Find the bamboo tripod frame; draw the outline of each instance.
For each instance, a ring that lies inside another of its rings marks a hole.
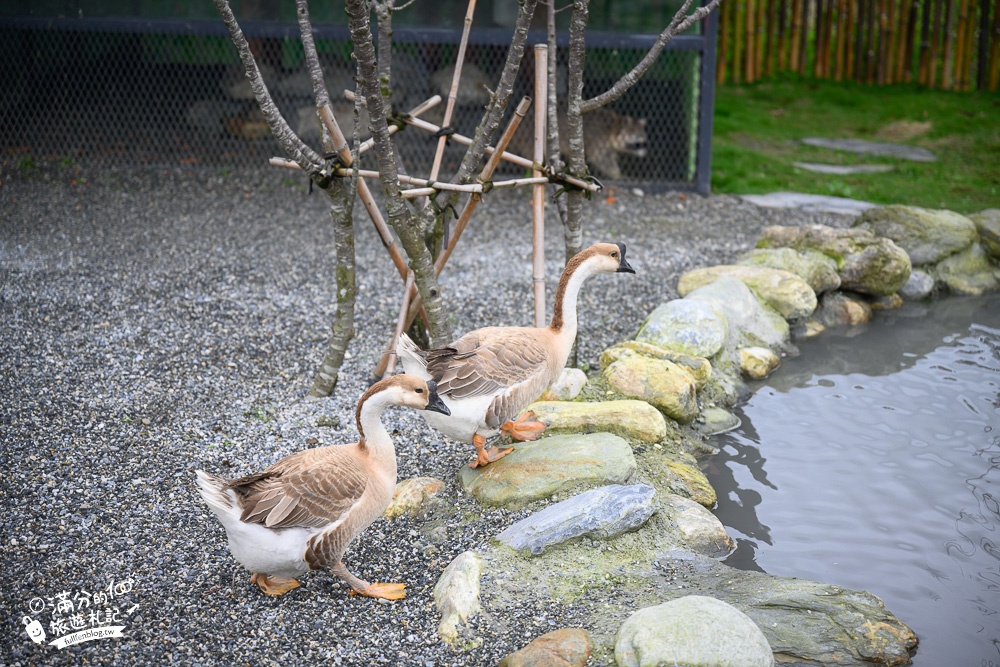
[[[437,181],[446,136],[441,137],[429,178],[399,174],[399,182],[403,198],[433,196],[442,191],[470,193],[445,247],[435,261],[435,275],[439,276],[484,194],[494,188],[507,188],[528,185],[532,186],[532,215],[534,322],[537,327],[545,326],[544,237],[545,185],[553,182],[564,183],[593,193],[602,189],[598,183],[554,173],[544,165],[545,152],[548,45],[541,44],[534,46],[535,66],[535,109],[534,148],[532,161],[505,150],[532,103],[532,98],[524,96],[495,145],[486,149],[488,158],[475,183],[460,184]],[[397,361],[395,349],[399,338],[424,309],[414,282],[414,277],[373,198],[366,179],[379,177],[379,172],[357,169],[357,187],[359,196],[404,284],[398,319],[388,347],[382,354],[374,373],[377,379],[394,373]],[[341,166],[333,171],[334,176],[350,178],[354,174],[353,159],[347,140],[328,106],[319,107],[319,116],[335,147]],[[441,102],[441,96],[435,95],[412,109],[401,119],[405,124],[433,134],[439,133],[442,128],[418,117]],[[460,82],[462,63],[475,0],[470,0],[465,29],[443,123],[444,127],[448,126]],[[493,182],[492,175],[501,160],[532,170],[532,177]],[[301,169],[297,163],[283,158],[274,157],[269,160],[270,165],[292,169]],[[449,139],[463,145],[471,145],[474,140],[453,132]],[[359,146],[359,156],[372,149],[375,141],[370,139]],[[344,90],[344,97],[353,102],[357,98],[352,91]],[[400,126],[394,123],[389,128],[390,135],[399,132]]]

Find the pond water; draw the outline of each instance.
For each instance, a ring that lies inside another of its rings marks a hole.
[[[871,591],[916,632],[921,642],[912,662],[919,667],[991,667],[1000,665],[1000,298],[955,298],[880,313],[862,332],[829,331],[800,345],[801,356],[784,360],[781,368],[756,388],[753,397],[735,413],[744,421],[741,428],[713,438],[722,451],[709,461],[708,474],[720,497],[716,513],[739,545],[726,562],[734,567],[808,579]]]

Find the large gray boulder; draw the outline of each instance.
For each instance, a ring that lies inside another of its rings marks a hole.
[[[995,259],[1000,259],[1000,209],[995,208],[984,210],[970,215],[969,217],[975,225],[979,235],[980,241],[989,255]]]
[[[711,283],[721,276],[730,276],[743,282],[766,304],[775,310],[787,320],[797,320],[809,316],[815,309],[817,304],[816,293],[804,279],[792,272],[768,267],[741,265],[721,265],[692,270],[682,275],[678,283],[677,290],[682,297],[696,289]]]
[[[639,355],[623,356],[603,371],[604,378],[612,388],[627,397],[644,401],[652,405],[677,422],[686,423],[694,419],[698,411],[696,384],[691,374],[669,360],[652,358]]]
[[[968,295],[979,295],[1000,290],[1000,269],[991,262],[987,253],[979,243],[970,246],[965,250],[948,257],[932,267],[931,271],[938,281],[955,294]]]
[[[655,489],[647,484],[627,485],[610,485],[587,491],[547,507],[508,527],[497,536],[498,540],[516,550],[534,555],[542,554],[547,548],[584,536],[606,539],[637,529],[645,523],[655,510],[653,503]],[[687,501],[703,511],[708,511],[692,501]]]
[[[600,366],[603,370],[622,357],[627,356],[639,355],[657,359],[667,359],[691,374],[695,381],[696,387],[700,389],[711,376],[712,372],[712,364],[705,358],[676,352],[648,343],[632,340],[619,343],[605,350],[600,357]]]
[[[687,667],[773,667],[774,657],[765,635],[747,615],[728,604],[712,597],[692,595],[636,611],[619,629],[615,645],[615,658],[619,667],[665,667],[671,665],[683,665]]]
[[[585,667],[591,655],[591,641],[586,631],[578,628],[563,628],[539,636],[523,648],[506,656],[496,667]]]
[[[622,484],[628,482],[636,469],[636,462],[630,446],[623,438],[607,433],[595,433],[584,435],[554,435],[531,442],[516,443],[514,452],[487,466],[474,469],[463,466],[459,476],[463,489],[483,504],[518,509],[533,501],[549,497],[556,493],[567,494],[609,484]]]
[[[833,292],[824,295],[815,316],[816,320],[826,327],[853,326],[860,326],[870,322],[872,315],[872,308],[868,303],[858,297],[841,292]]]
[[[738,261],[741,264],[766,267],[788,271],[798,275],[807,282],[817,295],[838,289],[841,284],[836,262],[831,258],[817,251],[806,250],[801,252],[791,248],[763,248],[752,250]]]
[[[789,324],[779,313],[760,303],[751,290],[741,280],[723,275],[711,283],[689,293],[684,300],[709,304],[721,310],[729,324],[730,336],[725,345],[729,348],[760,346],[776,349],[783,348],[789,339]]]
[[[705,358],[709,358],[718,352],[728,335],[728,322],[720,309],[707,302],[682,299],[676,299],[660,305],[646,318],[636,337],[638,341],[683,354]]]
[[[893,205],[871,209],[860,214],[853,227],[870,231],[876,235],[890,239],[907,252],[913,265],[918,266],[937,263],[946,257],[968,248],[977,238],[976,226],[969,218],[948,210],[933,210],[910,206]]]
[[[468,620],[481,612],[480,595],[480,582],[483,564],[481,556],[472,550],[459,555],[447,566],[433,589],[433,598],[441,619],[438,628],[438,633],[442,640],[455,648],[468,649],[480,645],[483,641],[475,636],[468,624]]]
[[[616,434],[634,441],[651,443],[660,441],[666,436],[667,428],[663,414],[647,402],[638,400],[613,400],[594,402],[564,401],[539,401],[528,406],[538,420],[545,424],[549,433],[567,432],[578,433],[608,432]]]
[[[819,225],[802,226],[773,226],[765,228],[757,244],[757,248],[772,248],[789,247],[800,251],[813,250],[832,258],[837,264],[842,289],[877,296],[883,296],[896,293],[909,277],[912,267],[909,255],[891,240],[861,228],[843,229]]]

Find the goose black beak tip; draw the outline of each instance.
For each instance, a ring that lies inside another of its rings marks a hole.
[[[429,381],[427,383],[429,392],[428,401],[424,409],[430,411],[437,412],[448,416],[452,415],[449,409],[437,392],[437,384],[433,381]]]
[[[626,258],[626,248],[625,244],[619,242],[614,245],[617,245],[620,251],[620,263],[617,272],[635,274],[635,271],[628,262]]]

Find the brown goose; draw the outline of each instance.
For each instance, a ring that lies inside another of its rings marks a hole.
[[[368,389],[357,404],[356,417],[360,440],[352,444],[314,448],[289,455],[263,472],[232,480],[196,471],[200,494],[226,529],[230,550],[236,560],[253,573],[251,580],[267,595],[281,595],[299,586],[295,578],[311,570],[328,567],[349,585],[354,593],[393,600],[405,597],[404,583],[368,583],[350,573],[340,559],[351,541],[387,509],[396,483],[396,458],[394,446],[380,418],[386,406],[397,405],[449,414],[435,389],[435,384],[405,373],[382,380]]]
[[[549,327],[489,327],[469,332],[447,347],[421,351],[404,333],[397,347],[397,354],[406,372],[436,382],[439,393],[451,413],[447,416],[423,412],[424,419],[433,427],[453,439],[474,444],[478,456],[468,464],[474,468],[495,461],[513,450],[487,449],[486,439],[503,432],[518,440],[534,440],[545,427],[530,414],[522,420],[514,421],[525,407],[538,398],[553,380],[562,372],[577,333],[577,299],[582,285],[587,278],[600,273],[635,272],[625,259],[625,244],[599,243],[576,255],[566,265],[557,288],[552,319]]]

